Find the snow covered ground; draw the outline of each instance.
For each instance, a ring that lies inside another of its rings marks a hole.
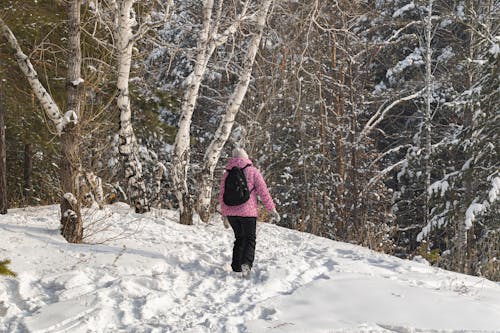
[[[15,279],[0,277],[0,332],[306,332],[500,332],[500,284],[483,279],[440,270],[421,263],[402,260],[355,246],[329,240],[263,223],[258,226],[256,262],[251,280],[238,279],[230,270],[229,264],[233,239],[232,231],[218,222],[185,226],[175,223],[176,215],[171,211],[156,211],[143,215],[134,214],[127,205],[117,204],[100,211],[88,213],[87,219],[96,222],[88,229],[107,228],[92,240],[96,245],[68,245],[59,234],[58,207],[52,206],[10,210],[8,215],[0,215],[0,259],[12,259],[10,268],[19,274]],[[102,243],[103,239],[117,236],[122,237]]]

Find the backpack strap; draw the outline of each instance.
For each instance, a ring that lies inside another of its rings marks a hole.
[[[243,170],[250,166],[252,166],[252,164],[248,164],[244,166],[241,170]],[[250,191],[250,193],[255,190],[255,185]]]
[[[247,167],[252,166],[252,164],[248,164],[246,165],[242,168],[240,169],[243,170],[247,168]],[[224,169],[228,172],[232,170],[230,169]]]

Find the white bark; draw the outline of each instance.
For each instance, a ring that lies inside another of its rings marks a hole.
[[[132,113],[130,105],[129,90],[129,79],[131,66],[133,46],[131,42],[132,36],[132,27],[136,21],[131,19],[131,12],[134,0],[119,1],[119,13],[116,13],[118,20],[115,33],[117,54],[118,70],[117,86],[118,90],[117,105],[120,111],[120,131],[119,133],[121,141],[119,147],[121,155],[131,155],[137,149],[136,144],[136,140],[131,121],[131,117]]]
[[[7,200],[7,192],[6,169],[6,144],[5,131],[4,114],[4,110],[2,106],[2,97],[1,93],[2,89],[1,82],[0,84],[0,214],[7,214],[8,203]]]
[[[152,195],[153,199],[152,200],[152,205],[156,208],[161,208],[161,182],[165,175],[167,170],[164,164],[160,162],[157,162],[154,169],[153,174]]]
[[[12,32],[2,19],[0,17],[0,26],[2,33],[7,40],[12,49],[15,51],[15,57],[21,70],[27,79],[32,89],[43,108],[46,114],[56,127],[57,134],[61,135],[64,129],[63,116],[59,108],[50,95],[38,79],[38,75],[31,63],[27,55],[22,50],[16,38]]]
[[[424,196],[424,218],[423,225],[429,225],[430,219],[430,195],[429,191],[431,178],[431,167],[430,163],[431,153],[431,103],[433,91],[432,72],[432,50],[431,46],[432,36],[432,12],[433,0],[429,0],[428,7],[427,6],[428,11],[425,24],[425,51],[426,49],[425,58],[425,66],[426,70],[425,81],[425,90],[426,88],[425,97],[426,105],[424,113],[423,126],[425,135],[424,138],[424,164],[425,180],[424,189],[425,187]]]
[[[92,172],[81,171],[78,175],[76,183],[77,185],[77,192],[79,192],[81,196],[82,204],[86,207],[91,207],[94,203],[98,205],[101,210],[104,204],[104,193],[101,178],[96,175]]]
[[[127,181],[129,198],[137,213],[141,213],[149,211],[149,207],[141,162],[139,158],[138,147],[132,123],[132,112],[130,103],[129,88],[129,80],[131,68],[134,36],[132,28],[136,23],[133,13],[133,5],[136,0],[122,0],[116,1],[110,1],[111,6],[114,10],[115,24],[116,53],[118,66],[117,88],[118,90],[117,105],[120,112],[120,124],[119,135],[120,137],[119,150],[124,159],[125,177]]]
[[[191,208],[189,204],[187,180],[187,176],[189,161],[189,151],[190,127],[195,106],[203,76],[208,62],[207,57],[207,48],[212,18],[213,0],[206,0],[203,9],[203,25],[199,35],[199,41],[197,47],[197,53],[194,70],[186,80],[188,84],[185,92],[181,109],[181,116],[178,125],[178,130],[172,150],[172,180],[174,193],[178,201],[180,214],[181,223],[186,224],[191,224]]]
[[[235,119],[248,88],[255,59],[260,43],[265,25],[267,16],[272,0],[265,0],[257,16],[257,31],[252,37],[249,43],[246,56],[244,61],[243,68],[234,91],[230,99],[225,113],[221,121],[213,139],[208,148],[205,154],[205,161],[202,173],[202,183],[200,187],[200,194],[198,198],[198,213],[203,221],[208,221],[211,201],[214,171],[222,150],[230,135]]]
[[[246,0],[240,13],[233,23],[226,28],[222,33],[218,33],[219,26],[223,1],[219,2],[215,23],[212,17],[214,0],[206,0],[204,5],[203,14],[203,25],[200,31],[194,70],[186,80],[187,85],[181,109],[181,117],[178,124],[178,130],[172,152],[172,166],[171,170],[174,192],[178,200],[181,217],[181,223],[187,224],[191,224],[192,204],[191,199],[189,196],[187,182],[187,175],[189,164],[189,150],[190,128],[192,117],[194,111],[202,80],[210,59],[216,48],[227,42],[230,36],[235,33],[242,21],[249,18],[246,14],[250,0]]]
[[[139,157],[138,146],[132,123],[132,113],[129,89],[129,83],[132,61],[132,56],[135,42],[143,38],[148,31],[165,23],[170,14],[170,10],[173,0],[155,1],[155,6],[161,7],[161,16],[158,21],[145,20],[138,26],[133,6],[138,0],[103,0],[96,3],[93,13],[101,24],[111,27],[116,58],[117,60],[117,88],[118,92],[117,105],[120,112],[119,125],[119,143],[118,148],[123,160],[124,175],[127,183],[127,196],[138,214],[150,210],[143,175],[142,164]],[[107,43],[97,40],[101,44],[107,45]]]

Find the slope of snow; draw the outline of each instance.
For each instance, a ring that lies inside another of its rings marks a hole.
[[[127,205],[117,204],[100,211],[89,211],[85,219],[95,223],[87,229],[104,230],[91,240],[102,244],[68,245],[59,234],[58,207],[52,206],[10,210],[8,215],[0,215],[0,259],[12,259],[10,268],[19,274],[16,279],[0,277],[0,332],[280,332],[500,332],[500,284],[483,279],[440,270],[420,263],[402,260],[365,249],[262,223],[258,227],[256,261],[251,279],[246,281],[234,275],[229,267],[233,238],[232,231],[218,222],[185,226],[177,224],[175,211],[156,211],[143,215],[134,214]]]

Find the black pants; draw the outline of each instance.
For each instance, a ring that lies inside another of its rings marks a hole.
[[[241,265],[246,264],[252,267],[255,255],[256,237],[256,217],[247,217],[227,216],[235,235],[235,240],[233,250],[232,264],[231,265],[234,272],[241,272]]]

